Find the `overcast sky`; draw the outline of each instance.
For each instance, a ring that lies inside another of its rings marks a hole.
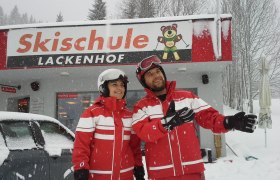
[[[64,18],[64,21],[74,21],[87,20],[88,13],[90,7],[91,9],[94,2],[94,0],[0,0],[0,5],[3,9],[6,14],[10,12],[17,4],[20,14],[26,13],[30,16],[31,14],[36,20],[40,20],[44,22],[55,22],[60,10]],[[104,0],[111,3],[107,3],[108,8],[110,9],[109,14],[110,16],[114,16],[114,7],[118,7],[118,5],[114,3],[121,0]]]
[[[21,14],[26,13],[30,16],[31,15],[37,20],[45,22],[55,22],[57,15],[61,12],[64,18],[64,21],[80,21],[87,20],[88,13],[90,8],[92,8],[92,4],[94,3],[94,0],[0,0],[0,5],[3,9],[6,14],[10,12],[16,4]],[[117,12],[119,11],[115,10],[120,8],[120,4],[122,0],[104,0],[107,2],[108,14],[111,20],[112,19],[116,18]],[[280,6],[280,0],[275,0],[278,5]]]

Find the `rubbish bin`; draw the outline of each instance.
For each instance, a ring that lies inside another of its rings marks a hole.
[[[204,148],[202,149],[201,150],[201,155],[203,159],[203,162],[206,163],[212,163],[213,162],[212,155],[212,150],[209,148]]]

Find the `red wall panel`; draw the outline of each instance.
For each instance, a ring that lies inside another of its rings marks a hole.
[[[0,70],[5,69],[6,69],[6,65],[7,53],[7,33],[8,35],[7,31],[0,31]]]
[[[215,57],[212,40],[211,34],[207,31],[209,30],[204,30],[201,36],[199,36],[193,35],[192,40],[192,62],[204,62],[215,61]]]

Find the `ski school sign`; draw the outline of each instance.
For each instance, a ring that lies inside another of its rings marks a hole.
[[[156,54],[166,63],[178,63],[200,61],[197,55],[200,50],[193,51],[193,45],[197,46],[201,45],[203,50],[207,44],[203,39],[203,33],[198,38],[194,38],[194,34],[195,24],[193,19],[177,19],[166,21],[155,21],[141,22],[136,21],[132,22],[95,24],[71,25],[60,26],[58,23],[54,26],[45,26],[28,28],[10,29],[7,34],[6,61],[5,67],[9,69],[53,67],[90,66],[129,64],[135,64],[145,57]],[[214,53],[213,42],[210,37],[211,55],[206,57],[206,61],[216,60]],[[209,41],[209,36],[212,37],[210,26],[203,27],[205,39]],[[208,23],[215,25],[214,19],[208,19]],[[199,41],[198,44],[193,41]]]
[[[69,27],[22,29],[9,31],[7,55],[8,56],[7,65],[9,68],[32,67],[57,66],[69,66],[115,64],[125,64],[136,63],[144,57],[157,53],[162,56],[161,54],[166,46],[172,47],[168,51],[181,54],[180,61],[191,61],[190,46],[186,47],[185,41],[190,45],[192,38],[192,25],[191,21],[182,21],[180,22],[152,23],[134,24],[120,24],[91,26]],[[158,39],[163,35],[161,29],[164,26],[170,26],[170,33],[173,33],[169,43],[165,45],[164,39]],[[171,55],[165,59],[168,61],[175,61],[175,58]],[[180,39],[173,38],[180,35]],[[172,30],[172,24],[174,28]]]

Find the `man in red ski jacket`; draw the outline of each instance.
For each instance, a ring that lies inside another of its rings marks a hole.
[[[157,56],[151,56],[142,60],[137,67],[136,74],[139,81],[146,90],[147,95],[137,102],[134,107],[132,128],[141,139],[146,142],[145,150],[146,154],[146,162],[148,175],[149,179],[155,180],[159,179],[164,180],[182,179],[187,180],[200,180],[204,179],[204,167],[201,155],[199,142],[196,133],[194,121],[204,128],[212,130],[215,133],[224,133],[232,129],[236,129],[242,131],[251,133],[255,130],[256,119],[256,115],[245,115],[244,111],[232,116],[225,116],[221,114],[204,101],[190,91],[180,90],[175,90],[176,82],[170,82],[166,80],[165,72],[160,64],[161,62]]]
[[[144,170],[142,162],[142,155],[140,147],[140,140],[132,130],[132,113],[126,107],[125,97],[127,89],[127,77],[124,72],[118,69],[108,69],[99,75],[98,82],[98,86],[101,96],[95,100],[94,104],[84,111],[80,118],[76,131],[72,161],[74,165],[74,176],[75,180],[133,180],[133,174],[137,180],[144,180]]]

